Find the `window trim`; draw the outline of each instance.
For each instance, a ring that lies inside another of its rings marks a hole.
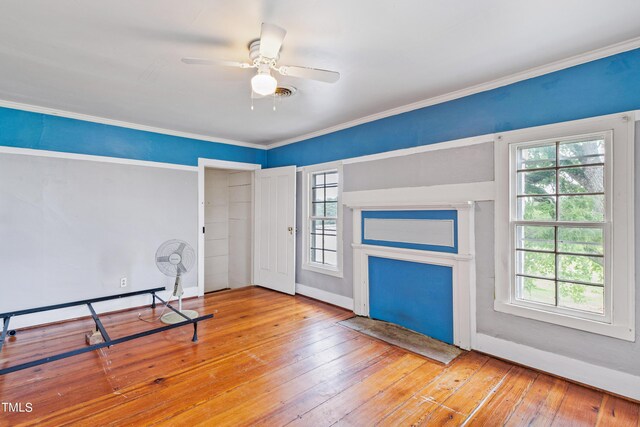
[[[302,259],[301,269],[332,276],[339,278],[343,278],[343,206],[342,202],[343,180],[343,171],[342,162],[334,162],[304,167],[302,171]],[[310,258],[310,238],[309,236],[311,224],[311,176],[316,173],[337,171],[338,175],[338,202],[336,224],[337,243],[336,252],[337,266],[335,267],[312,262]]]
[[[509,132],[498,136],[495,145],[496,208],[495,215],[496,274],[494,310],[506,313],[630,341],[635,341],[635,269],[634,246],[634,131],[635,125],[633,113],[624,113]],[[605,136],[605,244],[605,315],[583,314],[576,310],[546,307],[542,304],[528,303],[515,300],[515,227],[513,219],[516,206],[513,187],[516,183],[515,162],[518,147],[525,145],[535,146],[554,141],[596,135]]]

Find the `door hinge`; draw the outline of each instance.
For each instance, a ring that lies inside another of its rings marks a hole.
[[[205,234],[205,228],[203,225],[202,229],[202,233]]]

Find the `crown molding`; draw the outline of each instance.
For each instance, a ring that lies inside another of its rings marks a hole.
[[[266,150],[268,146],[229,139],[228,139],[167,129],[133,123],[84,114],[46,107],[37,106],[29,104],[21,103],[0,99],[0,107],[1,107],[68,118],[108,125],[137,130],[173,136],[211,142],[257,149]]]
[[[271,149],[283,146],[335,132],[380,119],[457,99],[478,93],[483,92],[564,69],[635,49],[640,48],[640,37],[632,39],[577,55],[497,79],[491,81],[405,105],[394,108],[309,133],[269,144],[266,148]]]

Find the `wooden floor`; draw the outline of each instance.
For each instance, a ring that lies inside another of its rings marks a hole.
[[[0,402],[31,402],[32,413],[6,413],[0,408],[0,425],[40,424],[45,425],[226,425],[302,426],[437,425],[639,425],[639,405],[474,352],[464,353],[447,367],[335,324],[351,316],[349,312],[302,297],[292,297],[259,288],[246,288],[213,294],[203,299],[189,301],[186,306],[204,313],[216,312],[216,318],[200,324],[200,343],[190,343],[192,328],[183,328],[0,377]],[[23,331],[5,346],[0,363],[2,367],[83,345],[83,333],[93,325],[88,320]],[[137,319],[137,310],[104,316],[104,323],[113,338],[152,327]]]

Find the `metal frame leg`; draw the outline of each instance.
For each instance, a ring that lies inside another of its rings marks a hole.
[[[10,317],[4,317],[3,320],[3,328],[2,333],[0,337],[0,352],[2,349],[3,345],[6,338],[9,324]]]
[[[196,322],[193,323],[194,331],[192,341],[193,342],[197,342],[198,340],[197,331],[197,327],[198,323]]]
[[[152,299],[153,297],[151,307],[153,309],[157,308],[156,307],[156,297],[155,292],[152,292]]]

